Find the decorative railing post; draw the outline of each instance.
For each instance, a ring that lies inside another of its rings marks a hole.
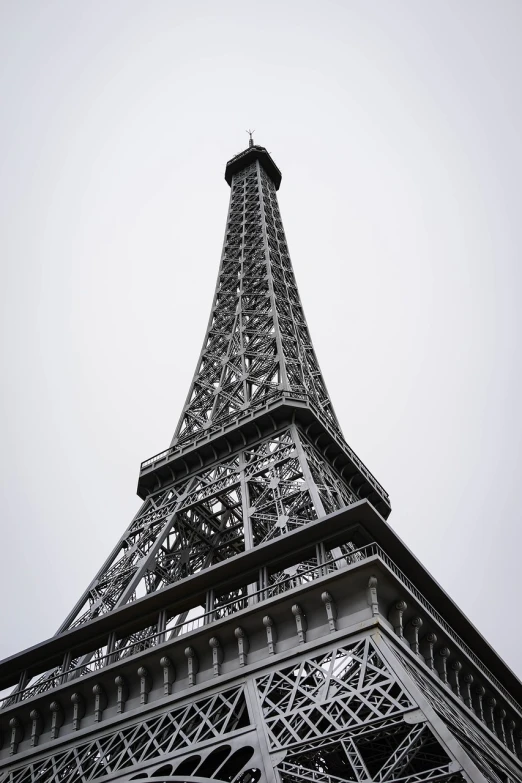
[[[306,636],[307,624],[305,615],[302,609],[297,603],[292,606],[292,613],[295,618],[298,638],[299,644],[303,644],[306,640]]]
[[[403,618],[404,613],[407,609],[407,603],[403,600],[398,600],[393,605],[389,613],[388,618],[392,625],[396,634],[400,639],[404,639]]]
[[[185,649],[185,655],[187,659],[188,663],[188,675],[189,685],[192,686],[196,684],[196,677],[199,665],[198,659],[195,650],[190,646]]]
[[[448,681],[447,670],[447,660],[451,654],[448,647],[441,647],[438,652],[438,659],[440,663],[440,669],[438,668],[437,670],[439,674],[440,678],[445,685],[449,685]]]
[[[514,732],[516,728],[515,720],[510,720],[507,725],[508,739],[509,741],[508,746],[511,751],[516,755],[516,748],[515,743]]]
[[[372,612],[372,616],[375,617],[379,614],[378,599],[377,591],[378,581],[376,577],[372,575],[368,580],[367,595],[367,600]]]
[[[125,709],[125,705],[128,697],[128,689],[126,681],[123,676],[120,675],[115,677],[115,683],[117,687],[117,713],[123,713]]]
[[[234,632],[234,634],[237,640],[238,646],[239,663],[241,667],[246,665],[249,646],[249,641],[247,636],[243,628],[237,627]]]
[[[485,722],[483,706],[483,698],[485,694],[485,688],[479,684],[475,690],[475,694],[477,698],[478,709],[476,711],[477,714],[481,720],[481,721]]]
[[[487,710],[486,715],[487,715],[486,724],[488,728],[492,731],[492,733],[496,734],[494,711],[497,703],[495,697],[488,697],[486,702],[487,706]]]
[[[41,714],[37,709],[33,709],[30,714],[31,722],[31,746],[33,747],[37,746],[39,739],[43,726],[43,722]]]
[[[163,656],[160,661],[160,665],[161,665],[163,669],[163,673],[164,695],[170,695],[172,691],[172,685],[174,681],[175,677],[175,670],[173,665],[171,661],[167,656]]]
[[[329,592],[322,592],[321,599],[325,606],[326,610],[330,633],[337,630],[336,622],[337,614],[337,609],[334,600]]]
[[[421,651],[424,658],[426,664],[430,670],[434,670],[434,646],[437,641],[437,637],[435,633],[431,632],[426,634],[421,643]]]
[[[518,758],[522,760],[522,728],[519,728],[516,732],[516,751],[515,751]]]
[[[24,736],[23,725],[18,717],[14,716],[9,720],[9,726],[11,730],[10,741],[10,755],[14,755],[18,751],[18,747]]]
[[[274,623],[273,619],[268,615],[263,618],[263,624],[266,630],[267,640],[269,654],[272,655],[275,653],[275,647],[277,639],[277,630]]]
[[[107,705],[107,696],[105,690],[101,684],[97,683],[92,687],[93,694],[95,698],[94,711],[94,720],[96,723],[101,721],[103,716],[103,712]]]
[[[419,641],[419,633],[423,623],[422,617],[416,615],[410,619],[405,628],[405,635],[411,649],[414,654],[420,656]]]
[[[474,680],[472,673],[468,673],[463,677],[464,683],[464,701],[467,707],[475,713],[471,691],[471,686]]]
[[[148,701],[148,695],[152,687],[152,680],[148,671],[144,666],[140,666],[137,671],[137,673],[140,679],[140,704],[146,704]]]
[[[81,721],[85,713],[85,702],[81,693],[75,692],[71,696],[71,701],[73,705],[73,731],[77,731],[80,727]]]
[[[460,700],[462,698],[461,694],[460,683],[460,673],[462,669],[462,665],[459,660],[454,660],[451,664],[451,669],[453,673],[453,681],[451,684],[455,693]]]
[[[51,739],[55,739],[58,737],[60,728],[63,724],[64,720],[64,714],[60,704],[57,700],[50,703],[50,710],[52,714],[51,729]]]
[[[497,719],[500,730],[497,734],[503,743],[507,746],[506,732],[504,722],[507,714],[505,709],[502,708],[497,711]]]
[[[220,643],[219,639],[216,637],[212,637],[209,641],[209,645],[212,651],[213,674],[215,678],[221,674],[221,666],[223,659],[223,650]]]

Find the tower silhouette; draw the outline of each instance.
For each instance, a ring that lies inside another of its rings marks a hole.
[[[294,276],[277,201],[282,175],[266,149],[252,142],[227,164],[225,178],[231,189],[224,246],[209,323],[189,393],[170,447],[142,463],[137,487],[143,506],[54,637],[0,662],[0,783],[61,783],[132,780],[246,783],[300,783],[465,781],[522,782],[522,690],[520,682],[385,522],[391,510],[387,493],[344,440],[315,355]]]

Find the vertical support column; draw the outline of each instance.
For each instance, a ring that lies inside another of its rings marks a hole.
[[[17,702],[21,700],[21,695],[27,684],[29,678],[27,670],[23,670],[21,674],[18,682],[17,689],[14,700]]]
[[[327,570],[325,566],[327,560],[326,549],[323,542],[319,542],[315,547],[316,551],[316,556],[317,564],[321,566],[321,575],[327,575]]]
[[[250,501],[246,471],[246,461],[245,452],[242,450],[239,454],[239,469],[240,485],[243,519],[245,551],[254,548],[254,541],[253,532],[250,509]],[[261,572],[260,575],[260,582],[258,586],[255,582],[247,585],[248,604],[254,603],[258,600],[256,596],[257,591],[264,586],[261,582]],[[264,570],[266,576],[266,567]]]
[[[292,423],[290,429],[297,453],[299,461],[305,482],[309,491],[317,513],[318,518],[323,517],[326,513],[316,485],[311,473],[306,454],[300,438],[297,426]],[[342,554],[339,549],[339,556]]]
[[[109,635],[107,643],[107,652],[108,656],[107,661],[107,665],[113,663],[118,658],[113,654],[116,646],[116,633],[112,631]]]
[[[167,613],[165,609],[162,609],[159,613],[158,617],[157,628],[158,633],[157,644],[160,644],[164,642],[166,638],[165,634],[167,622]]]
[[[269,597],[266,591],[269,586],[268,567],[264,566],[259,569],[258,583],[260,592],[259,599],[261,601]]]
[[[266,777],[267,783],[280,783],[280,779],[274,768],[267,743],[265,731],[263,730],[264,720],[255,682],[253,678],[247,678],[245,685],[245,694],[250,721],[251,725],[255,727],[259,744]]]
[[[272,306],[274,328],[279,362],[279,384],[281,389],[288,392],[290,388],[286,372],[281,334],[276,306],[270,258],[270,252],[267,233],[265,210],[265,204],[261,177],[260,164],[257,159],[256,166],[257,184],[260,202],[261,226],[262,230],[266,268],[269,290]]]
[[[254,546],[252,526],[250,518],[250,502],[248,490],[248,485],[245,472],[246,466],[246,460],[244,451],[241,451],[238,456],[239,466],[239,472],[243,519],[244,523],[244,529],[245,551],[253,548]]]
[[[204,624],[211,624],[214,620],[214,590],[212,589],[206,593],[205,604],[205,615]]]
[[[71,652],[69,649],[64,655],[62,662],[61,669],[62,674],[60,678],[59,677],[59,682],[63,684],[67,681],[68,672],[70,667],[71,661]]]

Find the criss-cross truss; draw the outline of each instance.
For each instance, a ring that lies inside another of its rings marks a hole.
[[[271,752],[287,750],[278,767],[282,783],[340,783],[348,781],[381,783],[462,780],[446,750],[442,746],[423,716],[412,714],[416,705],[399,681],[393,669],[386,664],[371,639],[367,638],[356,644],[333,648],[320,656],[310,657],[257,679],[256,683]]]
[[[263,543],[355,501],[357,497],[334,468],[330,466],[298,427],[292,425],[205,468],[150,495],[100,571],[63,625],[62,631],[107,613],[121,605],[174,583],[250,548]]]
[[[277,200],[276,186],[259,161],[255,160],[233,176],[225,242],[209,326],[190,392],[173,440],[173,445],[188,442],[201,431],[214,431],[248,411],[254,411],[285,392],[311,403],[321,416],[340,434],[339,428],[313,348],[296,284]]]
[[[235,688],[228,691],[188,703],[182,707],[168,711],[157,717],[139,722],[95,741],[87,741],[54,757],[49,757],[24,767],[9,777],[9,783],[52,783],[77,780],[88,781],[114,773],[144,761],[159,758],[175,751],[225,735],[249,723],[243,689]]]

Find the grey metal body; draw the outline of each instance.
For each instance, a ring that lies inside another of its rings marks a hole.
[[[293,273],[277,202],[281,173],[265,149],[254,144],[227,164],[225,177],[232,189],[225,240],[209,325],[187,400],[170,447],[142,464],[137,490],[144,504],[55,636],[0,663],[0,688],[9,689],[0,701],[0,783],[152,779],[156,780],[303,783],[336,783],[340,781],[522,781],[522,688],[519,681],[386,524],[390,509],[388,495],[344,440],[315,356]]]

